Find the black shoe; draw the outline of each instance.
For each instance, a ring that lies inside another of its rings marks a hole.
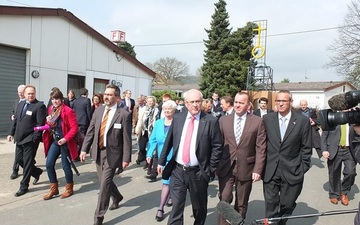
[[[12,180],[17,178],[18,176],[18,171],[14,170],[10,177],[11,180],[12,178]]]
[[[96,217],[94,221],[94,225],[102,225],[103,223],[104,217]]]
[[[109,210],[114,210],[119,208],[119,203],[123,200],[123,196],[121,196],[121,198],[117,201],[115,202],[114,200],[113,204],[109,207]]]
[[[123,168],[118,168],[118,171],[117,169],[116,174],[120,174],[124,171]]]
[[[139,165],[140,165],[140,161],[138,160],[136,160],[136,164]]]
[[[23,189],[25,190],[20,189],[13,195],[16,197],[22,196],[23,195],[27,193],[28,191],[28,189]]]
[[[153,183],[151,182],[156,182],[157,180],[157,178],[155,177],[154,177],[150,178],[151,179],[147,182]]]
[[[155,219],[157,219],[155,220],[159,222],[163,220],[163,218],[164,210],[158,209]]]
[[[40,176],[43,172],[44,171],[40,168],[35,169],[38,171],[37,175],[35,176],[34,177],[33,185],[36,185],[38,183]]]

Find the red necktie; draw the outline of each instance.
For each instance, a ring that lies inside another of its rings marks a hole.
[[[184,142],[183,151],[182,159],[185,165],[189,163],[190,161],[190,148],[192,136],[194,128],[194,123],[195,117],[193,116],[192,115],[191,120],[188,125],[186,134]]]

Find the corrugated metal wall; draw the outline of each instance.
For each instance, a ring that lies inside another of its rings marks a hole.
[[[11,122],[10,118],[14,102],[18,98],[17,91],[17,87],[21,84],[25,84],[26,62],[26,50],[0,45],[0,91],[1,95],[0,100],[0,135],[7,135]]]

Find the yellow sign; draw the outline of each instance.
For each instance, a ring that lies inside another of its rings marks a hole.
[[[266,30],[266,28],[262,28],[261,25],[260,21],[257,28],[253,29],[253,31],[257,32],[257,42],[253,49],[252,50],[252,56],[257,59],[262,58],[265,54],[265,48],[263,46],[262,47],[260,42],[261,32],[264,30]]]

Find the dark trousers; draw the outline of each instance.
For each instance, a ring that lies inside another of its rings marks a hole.
[[[227,175],[223,177],[219,177],[219,195],[220,201],[225,201],[231,204],[233,199],[233,187],[235,184],[235,210],[240,213],[243,219],[245,219],[248,206],[249,197],[252,189],[252,180],[245,181],[241,181],[237,179],[236,174],[233,174],[233,169],[236,164],[232,165],[232,168]],[[228,222],[219,214],[218,220],[218,224],[228,225]]]
[[[110,198],[114,201],[119,201],[123,197],[122,196],[119,191],[113,180],[116,168],[110,168],[108,164],[106,153],[106,150],[97,150],[100,151],[100,158],[99,162],[96,162],[97,173],[100,184],[100,188],[98,197],[98,201],[94,216],[97,217],[103,217],[108,209],[110,200]]]
[[[265,203],[266,218],[271,218],[291,215],[296,206],[296,201],[301,192],[303,185],[303,181],[299,183],[295,184],[289,184],[283,176],[281,170],[278,168],[275,173],[274,177],[268,182],[263,182],[263,188]],[[277,223],[279,225],[285,225],[287,220],[282,220]]]
[[[356,163],[351,154],[349,149],[339,149],[337,155],[331,160],[327,161],[329,176],[329,198],[339,198],[341,194],[346,194],[350,191],[351,187],[354,183],[356,174]],[[341,172],[342,168],[342,164],[344,164],[344,170]],[[341,174],[343,172],[343,178],[341,182]]]
[[[23,178],[20,183],[20,189],[23,190],[27,190],[29,185],[29,183],[31,176],[37,177],[39,174],[41,169],[35,167],[35,158],[36,154],[39,144],[39,142],[27,142],[29,143],[21,144],[16,144],[16,156],[19,161],[18,160],[19,165],[23,167],[24,172],[23,174]]]
[[[183,215],[186,199],[187,190],[189,190],[193,213],[194,219],[194,225],[204,225],[207,213],[208,182],[208,181],[203,178],[201,174],[200,169],[196,170],[189,171],[185,171],[181,168],[176,165],[172,172],[170,184],[170,195],[173,202],[172,209],[169,216],[168,225],[183,225]]]
[[[137,161],[140,162],[142,162],[146,160],[146,150],[149,138],[148,136],[148,132],[146,130],[145,133],[140,135],[138,143],[139,147],[139,152]]]

